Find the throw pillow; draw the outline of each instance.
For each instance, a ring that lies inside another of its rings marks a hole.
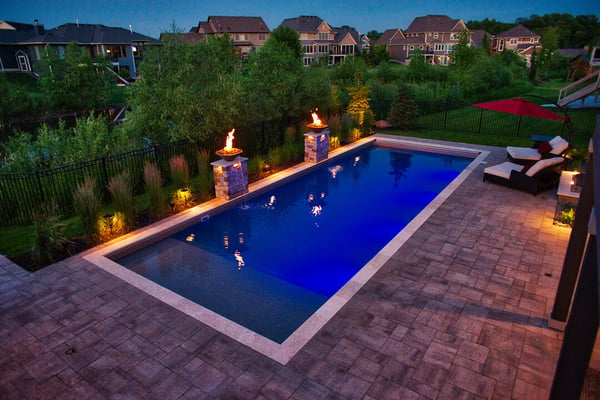
[[[551,151],[552,150],[552,146],[547,142],[542,142],[537,148],[538,151],[540,155],[542,155]]]

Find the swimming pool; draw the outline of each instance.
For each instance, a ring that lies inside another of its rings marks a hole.
[[[132,251],[116,251],[110,258],[168,291],[173,292],[190,302],[201,306],[201,313],[220,321],[217,325],[234,323],[227,333],[241,341],[248,337],[263,344],[256,349],[264,353],[272,353],[274,343],[277,355],[267,354],[284,363],[295,351],[281,350],[287,346],[297,349],[310,336],[300,328],[325,324],[318,311],[336,310],[357,290],[356,286],[375,272],[363,267],[373,263],[386,245],[471,164],[476,154],[457,155],[448,150],[438,153],[374,146],[368,146],[342,158],[332,157],[318,169],[279,186],[263,189],[260,194],[236,201],[232,209],[210,215],[210,219],[188,226],[148,245],[138,246]],[[151,285],[153,292],[163,291]],[[272,349],[264,352],[265,344]]]

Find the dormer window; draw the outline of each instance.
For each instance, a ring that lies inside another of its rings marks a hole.
[[[329,36],[327,32],[319,32],[319,40],[328,40],[329,38]]]

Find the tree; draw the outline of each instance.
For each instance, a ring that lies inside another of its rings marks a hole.
[[[93,108],[106,104],[109,95],[110,79],[107,61],[100,57],[94,63],[85,50],[72,41],[65,49],[64,59],[60,59],[56,51],[48,45],[42,53],[40,76],[39,82],[44,95],[48,100],[51,109],[75,111]]]
[[[540,41],[542,48],[538,55],[538,73],[544,77],[542,78],[547,78],[550,70],[554,68],[558,62],[557,57],[555,57],[557,51],[559,47],[558,42],[558,32],[556,27],[545,28]]]
[[[481,47],[485,52],[488,55],[492,54],[491,53],[491,40],[487,33],[484,33],[482,39]]]
[[[390,60],[390,55],[385,44],[379,45],[371,45],[368,51],[362,53],[364,58],[368,65],[372,66],[376,66],[382,63]]]
[[[163,46],[152,47],[146,52],[144,60],[140,67],[142,77],[133,87],[130,94],[130,102],[132,110],[128,115],[127,128],[132,131],[144,134],[147,138],[157,142],[163,142],[185,138],[204,140],[217,132],[229,129],[239,122],[240,77],[239,72],[240,60],[235,51],[232,39],[226,35],[222,37],[211,37],[206,41],[202,41],[192,44],[185,44],[178,40],[167,40]]]
[[[367,33],[367,37],[369,38],[370,42],[374,44],[382,35],[382,33],[375,30],[372,30]]]
[[[295,58],[302,60],[304,53],[302,46],[299,40],[299,36],[297,32],[291,28],[287,26],[280,25],[279,27],[272,31],[270,36],[267,42],[271,41],[275,41],[285,45],[290,49]]]
[[[425,59],[423,52],[420,48],[416,48],[410,56],[410,61],[406,69],[406,75],[407,79],[417,82],[424,81],[429,75],[432,67],[430,63]]]
[[[418,108],[414,98],[407,85],[400,85],[397,90],[397,94],[392,104],[387,120],[393,127],[400,129],[415,129],[418,125]]]
[[[347,111],[352,117],[355,124],[360,130],[362,133],[366,133],[370,129],[374,116],[369,103],[369,98],[370,86],[355,86],[349,88],[350,101],[348,106]]]
[[[279,122],[280,126],[286,126],[290,119],[296,118],[307,113],[314,104],[304,104],[302,98],[305,69],[301,61],[286,44],[276,40],[268,40],[259,51],[250,55],[246,68],[246,74],[243,81],[243,91],[244,95],[243,114],[247,118],[244,122],[248,124],[268,121]],[[283,139],[284,129],[265,132],[263,129],[262,136],[256,138],[256,144],[259,150],[265,153],[273,147],[280,145]]]

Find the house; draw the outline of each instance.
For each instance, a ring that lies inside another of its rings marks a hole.
[[[506,50],[511,50],[522,56],[527,62],[528,67],[531,62],[531,57],[534,52],[538,51],[541,47],[540,43],[541,35],[537,34],[521,24],[519,24],[506,31],[497,34],[493,36],[491,50],[492,54],[501,53]]]
[[[487,38],[488,43],[491,48],[491,43],[493,36],[484,30],[469,30],[470,34],[470,40],[471,46],[480,48],[483,47],[484,43],[484,38],[488,37]]]
[[[0,71],[13,71],[32,72],[31,57],[28,46],[25,43],[30,37],[45,33],[44,27],[35,20],[34,24],[29,24],[5,21],[0,21]]]
[[[244,57],[248,55],[251,51],[254,51],[263,46],[265,42],[270,36],[270,31],[268,27],[261,17],[229,16],[209,16],[207,20],[199,22],[198,26],[191,29],[190,33],[196,33],[196,40],[188,34],[187,41],[201,40],[210,36],[221,36],[228,34],[232,39],[237,52]]]
[[[564,57],[569,59],[568,64],[567,76],[565,78],[566,81],[575,81],[588,75],[593,72],[593,67],[591,64],[590,56],[588,55],[589,47],[587,46],[581,49],[559,49],[559,53]]]
[[[402,31],[398,30],[394,32],[384,32],[387,47],[393,61],[406,64],[409,62],[411,54],[417,49],[420,49],[427,60],[433,64],[437,64],[446,65],[450,63],[450,55],[454,46],[459,42],[459,33],[468,29],[461,19],[452,19],[444,15],[428,15],[415,18],[406,30]]]
[[[130,26],[129,30],[122,28],[93,24],[81,24],[77,22],[64,24],[49,30],[44,30],[43,26],[34,24],[32,30],[23,31],[23,36],[17,44],[22,48],[27,48],[18,54],[19,64],[19,70],[30,71],[35,69],[35,65],[41,58],[44,51],[49,47],[55,50],[61,58],[64,57],[64,49],[71,43],[75,43],[86,50],[87,54],[93,59],[98,56],[103,56],[111,61],[116,71],[126,68],[129,72],[130,78],[135,79],[137,67],[143,55],[144,47],[149,44],[160,44],[160,41],[133,31]],[[1,47],[5,42],[0,42]],[[24,69],[27,64],[28,69]]]
[[[304,51],[304,65],[308,66],[316,62],[320,59],[326,59],[327,64],[336,64],[341,62],[349,55],[358,54],[364,49],[368,48],[368,38],[365,39],[366,35],[362,35],[353,28],[345,25],[339,28],[332,27],[324,20],[317,16],[300,16],[298,17],[285,19],[280,26],[287,26],[294,30],[298,33],[300,42]]]

